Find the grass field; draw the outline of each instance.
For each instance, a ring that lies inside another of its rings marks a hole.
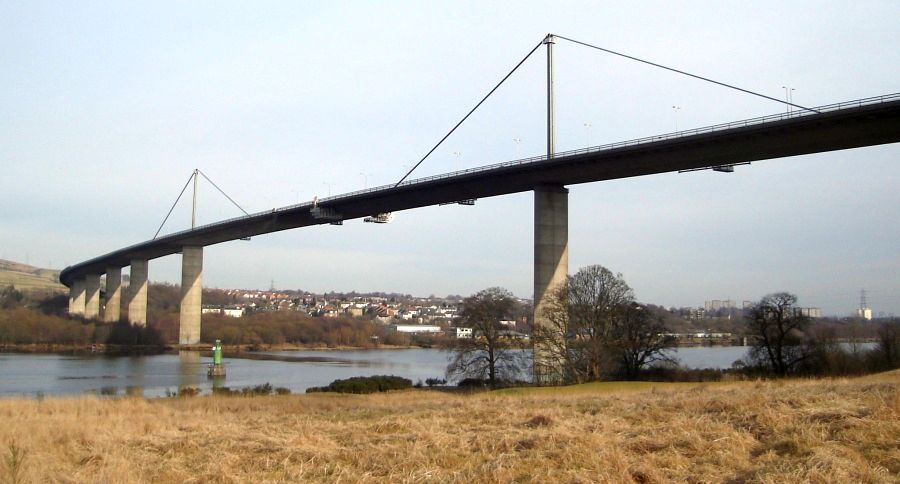
[[[520,482],[900,482],[900,371],[856,379],[700,384],[603,383],[556,389],[530,389],[466,395],[424,391],[362,396],[325,394],[287,396],[101,400],[93,398],[0,401],[0,478],[25,482],[265,482],[288,481],[359,482]]]
[[[58,279],[59,271],[44,269],[10,261],[0,259],[0,287],[13,286],[20,291],[25,290],[38,290],[65,291],[66,287],[59,283]]]

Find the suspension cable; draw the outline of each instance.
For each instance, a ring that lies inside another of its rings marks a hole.
[[[161,230],[171,214],[186,189],[188,185],[194,177],[195,175],[193,172],[189,177],[187,181],[172,206],[169,210],[163,221],[154,235],[152,239],[156,239]]]
[[[484,96],[453,128],[430,150],[394,185],[394,189],[398,186],[434,152],[460,125],[476,110],[531,56],[543,43],[543,39],[507,74],[501,79],[499,83]]]
[[[247,216],[250,214],[239,205],[221,189],[208,177],[200,169],[196,170],[202,175],[204,179],[205,179],[233,204]]]
[[[577,44],[636,61],[691,77],[743,92],[791,106],[816,113],[821,114],[821,111],[814,109],[798,105],[762,94],[721,82],[673,68],[614,51],[562,36],[553,34],[559,38]]]
[[[178,196],[153,237],[153,239],[156,239],[161,230],[180,200],[191,181],[196,175],[194,172],[189,177]],[[239,205],[206,175],[200,170],[196,168],[196,172],[201,175],[227,199],[247,216],[251,215]]]

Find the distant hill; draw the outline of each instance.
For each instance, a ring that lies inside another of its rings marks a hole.
[[[60,283],[58,278],[60,271],[40,268],[20,263],[0,259],[0,287],[12,285],[18,290],[51,290],[63,292],[68,289]]]

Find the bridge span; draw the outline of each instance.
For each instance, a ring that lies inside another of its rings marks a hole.
[[[535,285],[534,298],[536,309],[552,287],[564,279],[568,271],[568,185],[693,169],[722,167],[754,161],[900,142],[900,93],[819,107],[813,111],[797,111],[623,142],[490,165],[383,186],[251,214],[174,233],[126,247],[63,269],[59,280],[70,289],[70,314],[90,318],[101,318],[100,276],[106,274],[106,301],[103,320],[117,321],[124,316],[134,324],[146,325],[148,260],[180,252],[183,256],[180,344],[197,344],[200,339],[202,253],[205,246],[268,233],[319,224],[333,224],[377,214],[529,191],[535,192]],[[122,268],[129,266],[131,274],[128,293],[124,295],[121,285]]]

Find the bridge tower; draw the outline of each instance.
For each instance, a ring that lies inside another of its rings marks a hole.
[[[182,272],[180,314],[179,345],[193,345],[200,343],[202,291],[202,274],[203,246],[185,246],[182,250]]]
[[[540,328],[546,337],[552,337],[552,325],[547,313],[548,305],[554,291],[565,282],[568,272],[568,190],[563,185],[540,185],[534,188],[534,269],[533,320],[535,329]],[[555,150],[553,59],[554,35],[548,34],[543,41],[547,48],[547,160],[553,159]],[[538,384],[546,384],[560,381],[562,376],[562,365],[544,348],[540,344],[536,344],[534,350],[534,381]]]
[[[179,329],[179,345],[194,345],[200,343],[202,304],[202,281],[203,245],[199,246],[183,246],[182,251],[182,272]],[[196,228],[197,198],[198,192],[197,187],[200,170],[195,168],[192,175],[193,181],[193,196],[191,226],[192,230]]]

